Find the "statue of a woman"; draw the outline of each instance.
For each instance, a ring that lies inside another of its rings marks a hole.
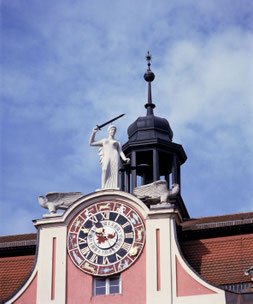
[[[108,138],[102,139],[95,142],[95,135],[99,128],[95,127],[93,128],[90,140],[90,146],[100,146],[98,153],[100,157],[100,161],[102,169],[102,189],[111,188],[119,188],[119,179],[120,157],[126,162],[130,162],[130,159],[126,157],[122,150],[120,142],[114,139],[116,131],[116,127],[111,124],[108,128]]]

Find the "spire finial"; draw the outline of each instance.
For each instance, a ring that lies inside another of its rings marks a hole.
[[[148,103],[144,105],[147,110],[147,115],[153,115],[153,108],[155,108],[155,104],[152,103],[151,85],[151,82],[155,79],[155,75],[151,70],[150,68],[151,64],[152,55],[151,55],[148,50],[146,57],[146,59],[148,67],[147,71],[144,75],[144,79],[148,82]]]
[[[149,52],[148,50],[146,57],[146,59],[148,67],[148,71],[150,71],[151,62],[152,56]]]
[[[154,74],[151,70],[151,68],[150,70],[152,56],[148,50],[146,57],[146,59],[148,67],[147,72],[144,74],[144,78],[147,82],[151,82],[155,79],[155,75]]]

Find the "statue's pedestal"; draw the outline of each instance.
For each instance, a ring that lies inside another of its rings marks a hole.
[[[63,215],[63,212],[59,213],[48,213],[43,215],[43,218],[46,218],[59,217]]]
[[[150,205],[150,209],[152,210],[167,209],[174,209],[175,207],[175,205],[167,203],[157,203],[159,204]]]
[[[116,188],[102,188],[96,189],[96,192],[103,191],[111,191],[116,190],[117,191],[121,189],[118,187],[114,187]]]

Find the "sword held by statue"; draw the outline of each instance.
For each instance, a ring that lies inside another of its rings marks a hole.
[[[108,124],[120,118],[126,114],[122,114],[118,116],[100,125],[96,125],[96,126],[99,130]]]

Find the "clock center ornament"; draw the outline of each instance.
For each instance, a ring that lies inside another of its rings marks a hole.
[[[145,229],[143,221],[139,213],[132,207],[123,201],[106,200],[102,200],[83,209],[73,218],[68,227],[68,252],[71,259],[78,268],[87,273],[96,276],[103,276],[110,275],[121,272],[131,266],[138,258],[144,248],[145,240]]]

